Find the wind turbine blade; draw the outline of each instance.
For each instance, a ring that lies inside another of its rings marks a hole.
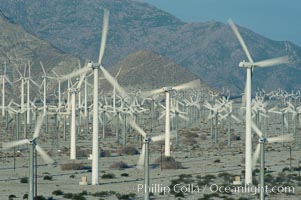
[[[160,115],[158,119],[160,120],[161,119],[164,117],[166,112],[164,110],[161,115]]]
[[[104,75],[104,76],[107,80],[117,91],[123,98],[127,98],[128,96],[128,95],[125,91],[119,84],[115,78],[109,74],[109,72],[101,66],[100,68],[102,71]]]
[[[19,74],[21,78],[22,76],[23,78],[23,76],[19,69],[17,67],[16,69]]]
[[[37,123],[35,127],[35,129],[34,133],[33,138],[37,138],[39,135],[42,124],[44,119],[44,114],[43,116],[38,118]]]
[[[257,144],[253,157],[253,166],[256,166],[257,161],[259,157],[260,151],[260,144]]]
[[[275,65],[284,64],[289,63],[289,57],[287,56],[282,56],[284,57],[279,57],[265,60],[257,62],[254,63],[255,66],[262,67],[267,67]]]
[[[165,134],[160,135],[151,137],[151,141],[156,142],[165,140]]]
[[[261,131],[253,121],[251,121],[251,126],[252,128],[261,139],[263,137],[263,133]]]
[[[115,74],[115,78],[116,80],[118,76],[119,76],[122,69],[122,66],[121,66],[118,71],[116,75]]]
[[[37,144],[35,148],[36,148],[36,150],[40,155],[44,161],[48,164],[50,164],[54,162],[53,159],[51,159],[49,155]]]
[[[35,86],[39,88],[41,86],[37,83],[32,79],[29,80],[35,85]]]
[[[286,142],[293,141],[294,139],[292,134],[287,134],[283,136],[272,137],[267,139],[269,143],[280,142],[284,141]]]
[[[142,169],[144,165],[145,157],[145,142],[142,147],[142,152],[141,150],[140,156],[137,163],[137,168],[138,168]]]
[[[46,73],[45,70],[43,66],[43,64],[40,60],[40,64],[44,74],[46,77]]]
[[[100,47],[98,63],[100,63],[101,65],[103,57],[106,44],[107,36],[108,27],[109,21],[109,11],[106,9],[104,9],[103,27],[102,32],[101,43]]]
[[[179,114],[179,117],[186,121],[189,121],[189,118],[188,117],[181,114]]]
[[[88,72],[84,72],[81,76],[76,88],[79,89],[80,89],[83,82],[86,76],[86,73]]]
[[[23,145],[25,144],[29,144],[29,140],[27,139],[22,139],[24,140],[15,141],[4,143],[2,144],[2,148],[5,149],[17,146]]]
[[[76,71],[70,73],[70,74],[62,76],[61,81],[65,81],[71,79],[84,73],[89,71],[90,70],[92,69],[90,68],[86,66],[86,67],[80,69]]]
[[[12,86],[13,86],[12,82],[10,81],[6,75],[4,75],[4,79]]]
[[[186,89],[190,89],[195,87],[200,86],[200,80],[198,79],[196,80],[195,80],[179,85],[172,88],[176,90],[177,90],[177,91]]]
[[[288,128],[288,123],[287,118],[288,117],[284,116],[284,124],[286,128],[287,130]]]
[[[145,97],[150,97],[160,93],[164,91],[163,90],[162,88],[158,89],[155,89],[150,91],[142,92],[142,95]]]
[[[236,121],[239,123],[241,123],[241,120],[237,118],[237,117],[232,114],[231,117]]]
[[[134,121],[131,117],[129,117],[128,122],[139,134],[143,136],[143,138],[145,138],[147,134],[143,131],[145,130],[141,130],[143,129],[139,127]]]
[[[253,60],[245,43],[238,30],[236,26],[232,20],[233,19],[229,19],[228,22],[232,30],[236,36],[244,51],[250,63],[251,61],[253,64]]]

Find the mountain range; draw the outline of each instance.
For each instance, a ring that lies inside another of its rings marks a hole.
[[[145,3],[129,0],[89,0],[85,1],[77,0],[25,0],[11,1],[1,0],[0,9],[13,22],[19,24],[28,32],[48,42],[56,48],[70,55],[86,60],[96,60],[98,54],[101,35],[103,8],[110,10],[110,24],[107,45],[103,64],[109,68],[115,65],[127,56],[142,50],[153,51],[184,67],[201,79],[210,86],[217,88],[227,87],[234,93],[240,94],[244,89],[245,70],[238,67],[238,63],[246,58],[237,40],[228,25],[215,21],[192,23],[185,23],[170,14]],[[246,28],[238,27],[255,61],[286,55],[290,56],[290,64],[254,70],[253,83],[253,89],[262,88],[269,90],[280,88],[288,90],[299,89],[301,85],[301,48],[288,41],[274,41],[264,37]],[[142,79],[141,75],[134,80]],[[147,76],[146,72],[141,74]]]

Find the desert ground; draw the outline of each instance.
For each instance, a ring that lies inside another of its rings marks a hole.
[[[136,166],[141,151],[142,141],[135,131],[127,126],[127,142],[126,146],[121,145],[122,133],[118,144],[116,141],[114,116],[107,124],[105,130],[105,139],[103,136],[101,123],[99,132],[101,157],[100,158],[100,185],[91,185],[91,162],[88,158],[92,151],[92,132],[83,122],[77,134],[77,160],[69,160],[69,152],[70,140],[69,136],[70,128],[67,123],[66,140],[63,135],[63,126],[56,127],[54,118],[49,117],[48,122],[48,133],[45,133],[45,123],[42,127],[38,143],[55,160],[55,164],[47,164],[37,155],[37,193],[40,199],[92,199],[143,199],[143,189],[144,171]],[[227,144],[228,121],[218,122],[217,137],[217,143],[211,138],[211,124],[208,118],[209,111],[203,108],[194,122],[186,122],[180,119],[178,144],[175,144],[175,138],[172,139],[171,156],[176,160],[164,161],[160,164],[161,156],[164,152],[164,142],[150,144],[150,185],[152,189],[151,199],[258,199],[258,193],[252,192],[225,192],[216,190],[217,185],[220,189],[226,186],[233,187],[234,176],[240,176],[243,183],[244,179],[244,130],[245,125],[243,121],[239,122],[232,120],[231,129],[231,148]],[[301,193],[300,160],[301,146],[300,127],[297,123],[297,136],[293,142],[266,144],[265,149],[265,155],[266,165],[268,169],[265,174],[266,184],[272,187],[280,187],[280,192],[271,193],[267,195],[267,199],[300,199]],[[0,150],[0,199],[25,199],[28,192],[28,184],[24,177],[28,177],[29,171],[29,148],[27,144],[19,147]],[[281,134],[281,118],[275,114],[271,114],[267,125],[263,119],[261,126],[263,132],[268,131],[268,137]],[[8,130],[5,129],[5,120],[2,119],[1,141],[6,142],[16,140],[15,127],[13,123],[8,126]],[[151,135],[164,134],[164,119],[156,120]],[[259,162],[254,169],[253,178],[255,187],[259,181]],[[151,132],[148,120],[143,120],[140,125],[147,133]],[[253,133],[253,151],[257,145],[258,137]],[[79,183],[85,175],[87,179],[87,185],[80,185]],[[19,139],[23,138],[23,127],[21,122]],[[284,191],[285,186],[290,186],[294,191]],[[32,134],[34,127],[28,127],[28,135]],[[285,134],[292,133],[292,127],[285,130]],[[164,169],[174,167],[181,164],[180,169]],[[233,114],[239,116],[238,108]],[[121,134],[122,124],[119,128]],[[234,106],[239,107],[239,103]]]

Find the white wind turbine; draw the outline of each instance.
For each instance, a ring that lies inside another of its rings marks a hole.
[[[102,61],[104,53],[106,42],[107,34],[109,19],[109,11],[105,9],[104,8],[103,28],[102,33],[102,37],[100,46],[100,50],[99,54],[98,63],[91,63],[93,62],[88,63],[87,67],[85,67],[68,75],[64,76],[62,80],[67,80],[77,76],[86,72],[92,69],[93,71],[94,76],[93,93],[93,124],[92,145],[92,185],[98,185],[99,183],[99,145],[98,132],[99,128],[98,121],[98,115],[99,111],[98,104],[98,72],[100,67],[102,67]]]
[[[165,108],[166,112],[165,117],[165,155],[166,157],[170,157],[170,113],[170,92],[173,91],[177,91],[194,88],[198,86],[200,86],[200,80],[195,80],[173,87],[165,87],[146,92],[143,93],[143,96],[146,97],[155,96],[153,95],[158,94],[164,92],[165,92],[166,95],[165,102],[166,103]]]
[[[29,61],[28,64],[28,77],[25,77],[25,78],[27,85],[27,107],[26,105],[27,109],[27,122],[25,123],[30,124],[30,120],[31,122],[30,117],[30,82],[35,85],[35,86],[39,88],[40,87],[31,77],[31,65]]]
[[[280,64],[287,63],[289,62],[287,56],[275,58],[257,62],[254,62],[245,43],[233,21],[229,18],[229,24],[238,40],[244,51],[248,59],[248,61],[243,61],[239,63],[239,67],[241,67],[246,68],[247,72],[244,97],[245,98],[246,108],[246,125],[245,148],[245,180],[245,184],[252,184],[252,151],[251,128],[251,85],[252,71],[253,71],[255,67],[267,67]]]
[[[143,168],[144,165],[144,198],[145,200],[149,200],[149,191],[148,189],[150,184],[149,167],[149,144],[153,142],[163,141],[165,139],[165,135],[164,134],[156,136],[149,137],[147,133],[146,133],[136,124],[132,118],[131,117],[128,121],[131,126],[143,137],[143,142],[142,151],[139,158],[137,165],[137,167],[142,168]]]
[[[223,110],[227,113],[220,119],[227,118],[228,120],[228,131],[227,135],[228,139],[228,147],[231,147],[231,122],[233,118],[236,122],[241,123],[241,120],[236,117],[233,113],[233,101],[227,101],[225,105],[225,109]]]
[[[27,139],[5,143],[2,145],[4,149],[18,146],[28,144],[32,145],[31,146],[30,151],[29,170],[29,198],[27,199],[32,200],[34,199],[35,190],[35,188],[34,186],[38,183],[34,183],[34,179],[35,175],[34,170],[34,157],[35,151],[37,151],[43,159],[45,162],[49,164],[54,162],[42,148],[38,145],[37,140],[39,136],[40,131],[44,118],[44,116],[43,116],[39,118],[36,124],[35,129],[33,136],[33,138],[31,140]]]
[[[266,143],[271,143],[287,141],[288,142],[293,140],[293,138],[291,134],[274,137],[269,138],[265,137],[264,136],[264,135],[254,122],[250,122],[252,123],[252,127],[253,129],[259,137],[258,143],[254,153],[253,162],[253,166],[256,166],[257,161],[260,155],[261,160],[260,163],[260,189],[261,187],[260,195],[260,199],[263,200],[265,199],[265,182],[264,178],[265,166],[265,154],[264,147]]]
[[[83,74],[82,74],[80,79],[76,87],[72,88],[70,88],[71,96],[71,117],[70,134],[70,159],[76,159],[76,94],[79,93],[80,89],[85,77],[85,73]]]
[[[0,85],[2,82],[2,115],[4,118],[5,114],[5,86],[6,82],[10,84],[12,87],[12,82],[10,81],[6,75],[6,61],[4,64],[4,71],[3,75],[0,76],[1,81]]]

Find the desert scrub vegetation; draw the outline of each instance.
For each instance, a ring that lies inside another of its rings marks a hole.
[[[28,183],[29,179],[28,181],[28,177],[23,177],[20,179],[20,183]]]
[[[109,168],[116,169],[124,169],[129,168],[128,164],[122,161],[117,161],[119,162],[115,162],[109,166],[111,167]]]
[[[101,192],[96,192],[92,194],[92,196],[97,197],[107,197],[113,195],[117,194],[116,193],[115,191],[99,191]]]
[[[103,174],[101,177],[101,178],[106,179],[111,179],[115,178],[115,175],[112,173],[106,173],[108,174]]]
[[[109,150],[101,150],[100,157],[110,157],[111,155],[111,151]]]
[[[84,169],[84,165],[81,163],[64,163],[66,164],[61,164],[61,170],[82,170]]]
[[[181,163],[177,161],[172,157],[167,157],[163,156],[162,159],[162,164],[161,161],[161,157],[157,158],[155,162],[159,164],[161,164],[161,168],[164,169],[183,169],[183,167]]]
[[[43,180],[47,180],[51,181],[53,177],[48,175],[47,175],[43,177]]]
[[[118,198],[116,199],[123,200],[132,200],[136,199],[136,194],[135,193],[123,194],[117,193],[114,195]]]
[[[75,194],[71,193],[65,193],[63,196],[63,198],[75,200],[86,200],[86,198],[80,193]]]
[[[54,195],[59,196],[64,194],[65,193],[61,190],[55,190],[51,193]]]
[[[122,155],[135,155],[139,154],[139,152],[135,147],[129,146],[125,146],[127,147],[124,147],[119,150],[119,154]]]

